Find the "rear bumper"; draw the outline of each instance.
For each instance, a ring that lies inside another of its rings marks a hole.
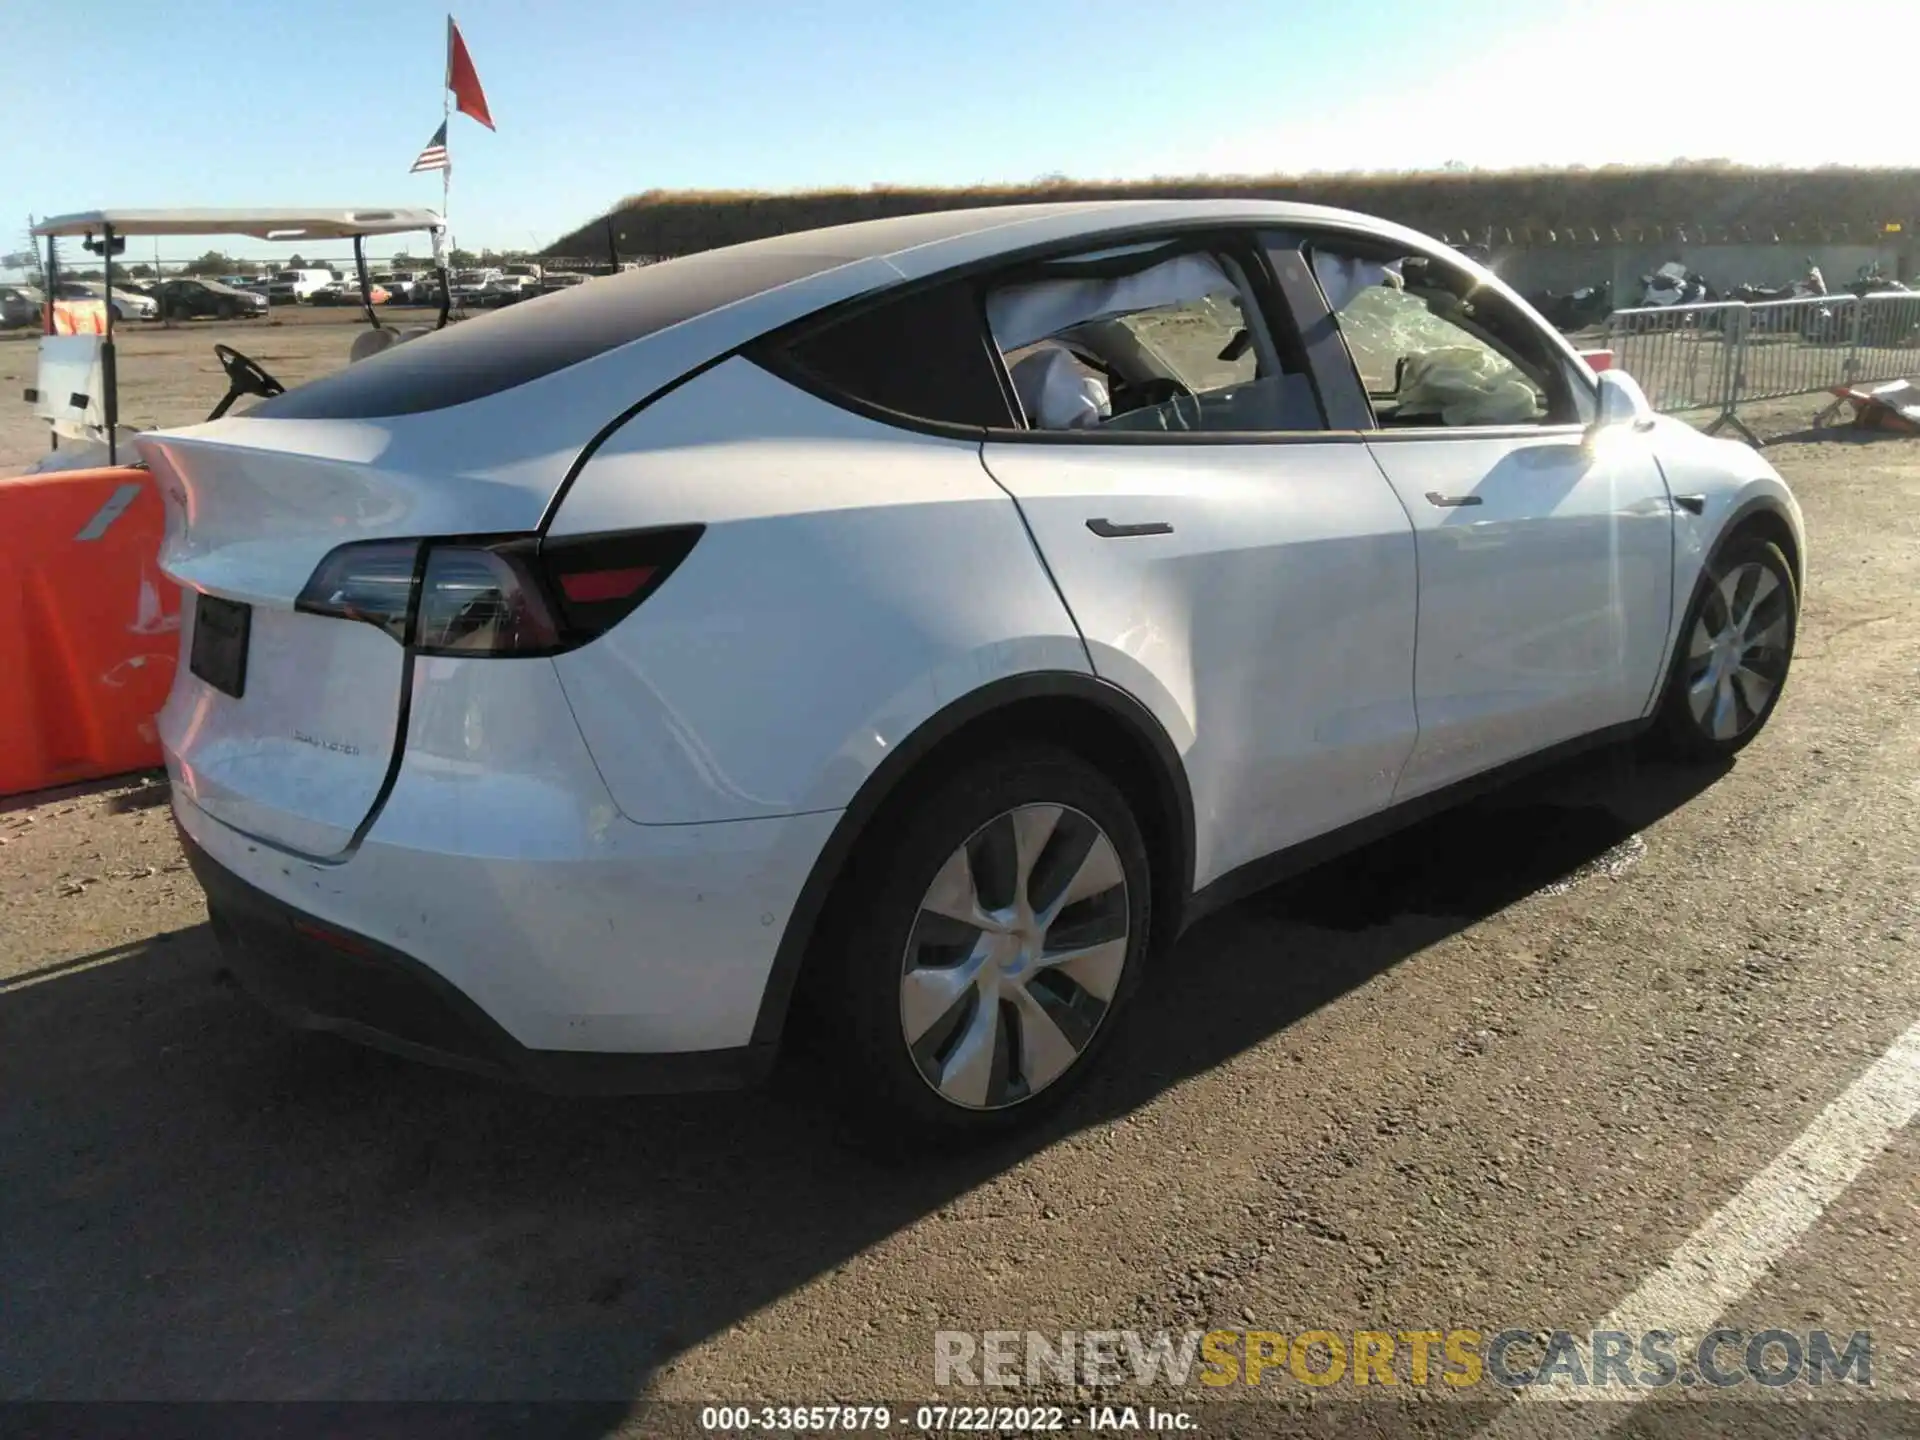
[[[300,916],[407,957],[476,1008],[524,1051],[592,1056],[671,1056],[729,1051],[778,1039],[778,1018],[762,1020],[784,938],[838,811],[702,824],[642,826],[620,816],[581,739],[550,661],[423,657],[416,659],[403,762],[389,770],[389,791],[365,820],[333,803],[357,775],[350,756],[331,769],[305,754],[271,751],[272,735],[301,723],[297,710],[265,711],[255,734],[214,723],[230,705],[182,668],[160,723],[179,827],[218,868]],[[356,821],[365,828],[357,842],[324,859],[303,841],[325,805],[341,839]]]
[[[179,837],[194,874],[206,893],[212,925],[241,985],[278,1017],[297,1028],[327,1032],[413,1059],[519,1082],[558,1095],[622,1094],[739,1088],[759,1082],[770,1069],[777,1046],[767,1043],[717,1050],[628,1054],[533,1049],[520,1043],[463,993],[428,966],[401,951],[298,910],[242,879],[215,860],[182,829]]]

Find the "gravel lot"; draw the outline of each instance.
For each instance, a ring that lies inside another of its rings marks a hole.
[[[1771,449],[1808,513],[1811,570],[1800,651],[1786,699],[1767,733],[1724,775],[1675,770],[1619,752],[1587,760],[1358,854],[1204,922],[1150,980],[1103,1077],[1051,1130],[1005,1148],[900,1167],[848,1150],[801,1075],[756,1095],[588,1103],[547,1099],[282,1030],[227,986],[156,777],[0,806],[0,1400],[574,1399],[616,1402],[575,1416],[572,1433],[659,1433],[666,1422],[626,1414],[629,1400],[892,1401],[932,1399],[935,1330],[1587,1328],[1610,1311],[1805,1129],[1920,1015],[1920,442],[1818,432]],[[1873,1331],[1874,1402],[1750,1386],[1708,1410],[1684,1395],[1549,1418],[1572,1433],[1851,1435],[1920,1432],[1916,1379],[1920,1140],[1907,1128],[1726,1313],[1732,1326]],[[1240,1408],[1207,1413],[1201,1433],[1473,1433],[1505,1394],[1429,1387],[1410,1411],[1346,1388],[1312,1392],[1312,1411],[1273,1408],[1310,1393],[1292,1381],[1232,1393]],[[216,397],[210,326],[128,337],[129,418],[176,421]],[[292,323],[235,343],[289,381],[344,354],[349,331]],[[1817,406],[1804,400],[1760,418],[1767,434],[1796,430]],[[1121,1389],[1123,1398],[1185,1403],[1211,1395]],[[183,353],[165,385],[133,379]]]

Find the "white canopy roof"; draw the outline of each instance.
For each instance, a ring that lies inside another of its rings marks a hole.
[[[34,236],[70,236],[101,232],[108,225],[120,236],[202,235],[235,234],[266,240],[309,240],[436,230],[444,224],[438,212],[422,208],[366,207],[333,209],[307,208],[246,209],[234,208],[159,209],[106,209],[52,217],[33,226]]]

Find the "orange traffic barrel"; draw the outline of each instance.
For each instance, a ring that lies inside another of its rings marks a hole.
[[[157,766],[161,761],[155,717],[171,686],[178,654],[180,599],[178,588],[159,571],[158,556],[164,529],[163,504],[148,470],[116,467],[22,476],[0,481],[0,796]]]

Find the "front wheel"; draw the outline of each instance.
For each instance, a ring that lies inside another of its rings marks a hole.
[[[1748,744],[1768,721],[1786,681],[1797,635],[1798,597],[1793,571],[1779,547],[1756,536],[1735,537],[1710,563],[1698,586],[1680,633],[1676,655],[1657,718],[1658,731],[1670,750],[1690,759],[1728,758]]]
[[[838,1072],[847,1106],[873,1136],[897,1144],[991,1134],[1028,1123],[1067,1096],[1092,1067],[1144,966],[1150,922],[1150,863],[1140,828],[1124,796],[1101,772],[1064,750],[1023,746],[916,791],[858,846],[823,933],[816,982],[810,986],[811,1038]]]

